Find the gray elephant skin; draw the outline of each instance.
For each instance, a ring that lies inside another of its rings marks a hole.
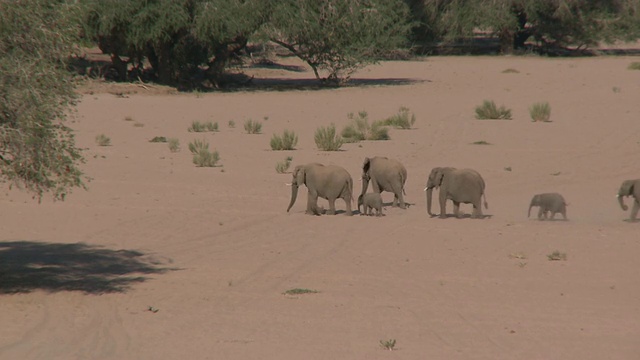
[[[446,200],[452,200],[454,205],[454,216],[460,217],[459,207],[461,203],[473,204],[473,209],[472,218],[484,218],[481,207],[482,203],[482,199],[484,196],[484,207],[488,208],[485,192],[485,183],[482,177],[476,170],[470,169],[458,169],[451,167],[436,167],[431,170],[425,189],[427,201],[427,211],[430,216],[434,216],[431,211],[432,193],[434,188],[439,188],[439,192],[440,218],[446,218]]]
[[[640,210],[640,179],[634,179],[630,180],[625,180],[621,185],[617,194],[618,201],[620,206],[624,211],[628,210],[628,206],[624,202],[624,197],[631,196],[633,197],[633,204],[629,219],[631,221],[635,221],[639,210]]]
[[[363,207],[364,213],[361,212],[361,215],[366,215],[368,216],[373,215],[373,209],[377,210],[376,211],[376,216],[382,216],[382,199],[380,193],[367,193],[363,195],[359,195],[357,202],[358,204],[358,209],[359,213],[362,205]]]
[[[366,193],[370,181],[373,193],[381,193],[385,191],[394,193],[393,206],[405,209],[406,205],[403,197],[405,184],[407,179],[407,170],[399,161],[383,157],[372,157],[374,158],[365,157],[362,169],[362,196]]]
[[[557,193],[540,193],[542,194],[537,194],[532,197],[528,211],[528,218],[531,212],[531,208],[535,206],[539,207],[538,214],[538,220],[544,220],[548,219],[548,213],[550,213],[550,219],[553,220],[556,213],[561,213],[565,221],[567,219],[566,212],[566,208],[567,204],[565,200],[561,194]]]
[[[296,200],[299,186],[304,185],[308,188],[308,195],[306,213],[313,215],[319,215],[324,212],[317,204],[318,197],[323,198],[328,200],[330,208],[328,214],[332,215],[335,214],[335,203],[336,199],[340,198],[344,200],[346,205],[346,215],[352,215],[351,204],[353,200],[353,181],[347,170],[339,166],[333,165],[325,165],[318,163],[310,163],[296,166],[293,172],[291,199],[287,211],[288,212],[294,204]]]

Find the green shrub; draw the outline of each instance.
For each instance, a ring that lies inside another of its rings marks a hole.
[[[292,159],[293,158],[289,156],[284,159],[284,161],[277,162],[276,165],[275,170],[276,168],[277,173],[282,174],[287,172],[290,166]]]
[[[567,259],[567,255],[566,253],[562,253],[556,250],[552,253],[548,255],[547,256],[549,261],[566,261]]]
[[[169,138],[168,141],[168,146],[170,151],[173,152],[178,152],[180,149],[179,139],[175,138]]]
[[[633,62],[629,64],[628,69],[631,70],[640,70],[640,62]]]
[[[228,123],[228,127],[231,128],[235,128],[235,121],[233,120],[229,120]]]
[[[315,132],[314,140],[319,150],[326,151],[338,151],[341,147],[343,143],[342,138],[338,136],[336,132],[336,128],[334,124],[327,127],[319,127]]]
[[[493,101],[485,100],[482,105],[476,107],[475,111],[477,119],[511,119],[511,110],[507,109],[502,105],[499,109]]]
[[[219,130],[219,126],[218,122],[208,122],[205,124],[205,128],[207,131],[214,132],[218,132]]]
[[[103,134],[100,134],[95,137],[95,140],[98,146],[109,146],[111,145],[111,141],[110,138]]]
[[[492,144],[484,140],[478,140],[480,141],[476,141],[471,144],[478,145],[490,145]]]
[[[205,124],[200,122],[201,121],[193,121],[191,125],[188,129],[189,132],[204,132],[208,130],[206,130],[206,126]]]
[[[249,134],[260,134],[261,132],[262,127],[262,123],[258,121],[254,121],[251,119],[249,119],[245,121],[244,126],[245,131]]]
[[[381,122],[385,125],[392,126],[395,128],[404,129],[411,129],[415,122],[416,121],[415,114],[409,114],[409,109],[405,107],[400,107],[399,113],[390,117]]]
[[[370,125],[368,121],[368,115],[366,111],[360,111],[357,116],[350,112],[347,116],[353,122],[344,127],[341,133],[341,135],[345,142],[351,143],[366,140],[389,140],[390,138],[386,127],[384,121],[375,121]]]
[[[285,295],[293,295],[310,294],[314,294],[319,292],[319,291],[311,289],[303,288],[295,288],[293,289],[289,289],[282,293]]]
[[[282,136],[275,134],[271,137],[270,145],[272,150],[293,150],[297,144],[298,140],[298,136],[292,131],[284,130]]]
[[[533,122],[539,121],[548,122],[550,118],[550,113],[551,109],[549,103],[545,102],[540,103],[534,103],[529,109],[530,116]]]
[[[189,149],[193,155],[193,163],[200,167],[214,167],[220,159],[219,153],[217,151],[209,152],[209,143],[205,140],[194,140],[194,142],[189,143]]]

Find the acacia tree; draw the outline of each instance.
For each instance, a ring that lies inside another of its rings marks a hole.
[[[51,192],[54,199],[63,200],[73,187],[84,187],[84,177],[78,167],[83,161],[80,150],[75,146],[72,130],[64,125],[67,113],[75,102],[74,86],[65,64],[79,33],[78,6],[72,2],[43,0],[0,0],[0,89],[0,180],[30,191],[40,200],[45,192]]]
[[[398,48],[406,42],[406,37],[410,28],[408,12],[408,6],[401,0],[282,0],[276,2],[271,12],[270,22],[264,31],[270,40],[288,49],[312,68],[317,79],[326,80],[332,83],[340,83],[348,80],[351,74],[358,69],[375,62],[384,53]],[[325,79],[320,77],[322,70],[328,74]]]
[[[532,40],[545,47],[585,47],[592,46],[603,40],[634,40],[640,38],[640,4],[637,0],[482,0],[406,0],[414,11],[412,15],[420,24],[413,28],[415,38],[422,39],[447,41],[471,38],[476,31],[481,30],[489,32],[500,39],[500,48],[503,53],[510,53],[515,48],[524,48],[526,40]]]

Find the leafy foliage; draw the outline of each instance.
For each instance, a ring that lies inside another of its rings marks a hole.
[[[273,9],[270,21],[265,33],[272,41],[286,48],[309,65],[313,70],[316,78],[328,81],[333,84],[340,84],[348,80],[354,71],[376,61],[379,56],[388,51],[396,49],[404,43],[409,29],[408,18],[408,9],[402,0],[283,0],[277,2]],[[320,72],[327,72],[326,78],[321,78]]]
[[[335,125],[331,124],[330,126],[324,127],[319,127],[315,132],[314,139],[317,146],[319,150],[326,151],[338,151],[341,147],[343,145],[343,141],[341,137],[337,135]]]
[[[0,160],[1,180],[25,189],[40,200],[45,192],[51,192],[54,199],[63,199],[75,187],[84,187],[86,179],[78,167],[84,161],[80,149],[76,148],[73,131],[64,124],[69,109],[75,105],[74,86],[66,69],[66,60],[73,50],[73,45],[78,42],[80,7],[76,2],[62,1],[29,0],[25,1],[0,1],[0,126]]]
[[[502,106],[498,109],[494,101],[485,100],[482,105],[476,107],[475,111],[477,119],[511,119],[511,110],[506,108]]]

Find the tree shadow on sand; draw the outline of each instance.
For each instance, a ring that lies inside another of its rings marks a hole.
[[[139,251],[106,249],[102,247],[80,243],[69,244],[26,241],[13,241],[9,242],[0,242],[0,294],[27,293],[36,290],[43,290],[51,292],[66,291],[80,291],[88,294],[121,293],[130,289],[132,285],[146,281],[151,274],[160,274],[174,269],[162,266],[169,261],[161,261]]]

